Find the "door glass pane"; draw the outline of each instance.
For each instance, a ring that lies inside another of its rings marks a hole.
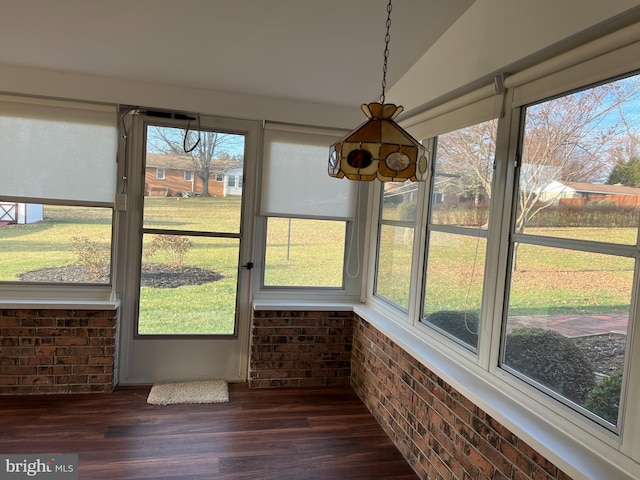
[[[478,341],[480,309],[481,305],[486,245],[485,238],[439,232],[431,232],[428,247],[428,261],[424,307],[425,321],[458,340],[475,349]]]
[[[213,131],[200,131],[150,125],[147,130],[147,146],[145,176],[145,204],[144,227],[183,230],[218,232],[239,232],[240,227],[243,162],[244,156],[244,136]],[[194,149],[186,154],[184,146],[189,149],[195,145]],[[163,175],[156,174],[162,169]]]
[[[143,236],[138,335],[204,335],[208,334],[235,335],[237,281],[239,264],[242,193],[242,174],[244,150],[244,136],[213,131],[202,131],[150,125],[147,129],[147,144],[144,183]],[[197,237],[189,232],[198,232]]]
[[[145,335],[161,334],[165,335],[206,334],[232,335],[235,331],[235,315],[239,249],[239,239],[213,238],[178,235],[145,234],[143,244],[138,334]]]
[[[505,345],[503,353],[503,364],[554,393],[585,408],[613,425],[617,425],[622,373],[624,362],[633,279],[634,259],[520,243],[516,244],[512,272]]]

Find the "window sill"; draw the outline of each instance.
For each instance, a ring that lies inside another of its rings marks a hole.
[[[75,300],[71,299],[57,300],[38,300],[16,299],[2,299],[0,302],[0,309],[53,309],[76,310],[115,310],[119,308],[120,302],[116,301]]]
[[[253,305],[254,310],[261,311],[354,311],[355,304],[351,302],[310,301],[297,301],[275,300],[254,300]]]
[[[637,479],[638,464],[612,447],[582,432],[573,435],[555,422],[552,415],[545,415],[528,408],[526,403],[515,399],[517,392],[512,392],[513,388],[486,372],[465,364],[463,357],[459,361],[427,342],[412,326],[392,319],[371,305],[349,302],[255,300],[253,306],[255,310],[314,311],[352,311],[378,329],[424,365],[538,451],[566,473],[576,479],[610,478],[620,480],[630,480]]]

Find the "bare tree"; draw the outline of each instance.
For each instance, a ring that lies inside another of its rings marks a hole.
[[[441,185],[440,190],[445,193],[450,192],[472,201],[476,204],[491,197],[491,188],[496,136],[497,120],[492,120],[461,129],[442,135],[438,138],[437,153],[437,168],[436,175],[446,176],[449,180]]]
[[[213,131],[197,130],[168,127],[152,126],[149,130],[149,142],[153,149],[164,154],[176,156],[189,156],[193,164],[195,174],[201,179],[203,186],[202,196],[209,197],[209,180],[214,171],[215,161],[220,160],[223,165],[228,167],[235,163],[242,167],[243,159],[243,153],[244,136],[237,134],[231,134]]]
[[[434,213],[443,214],[442,221],[452,221],[459,224],[474,225],[482,225],[486,223],[491,190],[494,160],[497,120],[492,120],[447,133],[438,137],[435,175],[434,182],[434,193],[444,194],[442,205],[434,209]]]
[[[526,113],[521,159],[518,213],[516,231],[522,232],[531,219],[542,210],[555,203],[562,194],[561,188],[552,193],[545,189],[555,182],[563,184],[570,182],[604,183],[614,164],[612,153],[618,146],[623,124],[619,114],[621,106],[637,100],[637,79],[632,78],[595,87],[528,107]]]

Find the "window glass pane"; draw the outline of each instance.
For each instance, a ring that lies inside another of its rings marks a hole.
[[[633,279],[634,260],[629,258],[520,243],[516,245],[512,270],[503,364],[562,397],[582,406],[612,424],[617,424],[622,372],[624,361]]]
[[[419,184],[415,182],[408,181],[404,182],[383,182],[383,200],[381,216],[382,220],[391,220],[407,222],[415,226],[416,218],[417,200]]]
[[[432,194],[431,223],[441,225],[454,225],[470,227],[480,227],[487,224],[491,194],[497,120],[491,120],[438,136],[434,180]]]
[[[269,217],[267,224],[267,238],[264,281],[265,286],[329,287],[343,287],[343,270],[345,250],[346,221],[337,221]]]
[[[0,202],[0,281],[74,283],[93,283],[108,284],[110,280],[112,213],[111,208],[66,206],[4,202]]]
[[[414,237],[414,228],[386,225],[381,225],[380,232],[378,259],[375,294],[388,300],[404,309],[408,309],[413,245]]]
[[[152,228],[239,233],[240,226],[242,184],[235,181],[236,176],[242,174],[244,151],[244,136],[211,131],[197,131],[170,127],[148,126],[145,178],[144,228]],[[219,181],[221,171],[234,182]],[[189,148],[196,145],[191,152],[185,154],[184,143]],[[160,170],[164,171],[162,177],[155,175]],[[188,181],[186,172],[192,172]]]
[[[430,232],[428,248],[428,260],[424,306],[424,318],[426,322],[438,328],[469,346],[476,348],[478,339],[478,327],[481,305],[486,245],[486,238],[438,232]]]
[[[239,239],[197,237],[182,235],[145,234],[143,238],[143,256],[142,261],[138,333],[146,335],[223,334],[233,334],[235,330],[235,316],[239,247]]]
[[[637,113],[640,103],[637,93],[640,82],[637,76],[599,86],[527,107],[522,148],[522,164],[519,175],[519,193],[516,231],[522,233],[628,244],[635,244],[640,200],[640,151],[637,134],[640,126]]]

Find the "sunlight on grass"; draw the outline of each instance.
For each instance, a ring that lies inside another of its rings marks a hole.
[[[609,312],[628,311],[633,272],[633,259],[557,249],[550,255],[550,250],[524,244],[519,247],[509,314],[528,314],[532,312]],[[198,238],[185,257],[185,265],[218,271],[225,278],[208,284],[173,288],[142,288],[141,313],[141,333],[233,333],[239,244],[236,240]],[[11,225],[0,228],[0,281],[15,281],[19,274],[37,269],[73,265],[78,262],[70,247],[73,237],[82,236],[109,245],[111,236],[111,213],[109,209],[55,206],[45,205],[45,221],[27,225]],[[265,284],[282,286],[341,286],[345,222],[313,221],[292,221],[290,232],[288,219],[270,219]],[[460,235],[432,235],[428,281],[429,312],[460,307],[462,298],[470,311],[479,309],[483,255],[476,259],[477,238]],[[213,229],[222,232],[233,232],[237,230],[241,200],[237,197],[220,198],[156,198],[144,199],[155,224],[168,226],[170,219],[179,219],[180,228],[199,230]],[[412,237],[410,230],[386,226],[382,231],[380,266],[376,285],[382,296],[406,308],[408,300]],[[600,229],[592,228],[531,228],[528,233],[533,234],[634,244],[636,236],[635,228]],[[166,262],[158,253],[144,262]],[[477,272],[471,284],[469,280],[471,270]]]

